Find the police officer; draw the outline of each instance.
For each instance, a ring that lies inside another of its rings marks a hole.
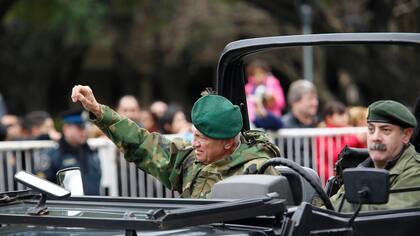
[[[254,145],[243,142],[240,133],[243,124],[240,109],[224,97],[216,95],[206,95],[197,100],[193,106],[191,116],[194,127],[192,147],[189,143],[178,140],[172,141],[157,133],[150,133],[145,129],[138,126],[132,121],[119,115],[107,106],[99,104],[96,100],[91,89],[87,86],[78,86],[73,87],[72,96],[73,102],[80,101],[85,109],[93,114],[95,123],[121,150],[128,161],[133,162],[141,169],[156,177],[167,187],[181,193],[181,197],[200,198],[206,198],[210,196],[212,186],[217,182],[233,175],[249,173],[254,173],[266,160],[275,155],[269,148],[265,148],[261,142]],[[273,168],[269,168],[266,173],[277,174]]]
[[[420,187],[420,154],[416,152],[413,145],[409,143],[411,137],[413,133],[413,129],[417,124],[415,117],[405,106],[397,102],[390,100],[383,100],[372,103],[368,108],[368,115],[367,119],[368,125],[367,141],[368,145],[368,150],[370,157],[360,165],[364,167],[371,167],[389,170],[390,182],[390,186],[383,186],[391,189],[415,187]],[[414,192],[391,193],[389,199],[388,203],[379,205],[363,205],[361,211],[415,207],[420,206],[419,192],[413,191]],[[342,186],[338,193],[330,199],[337,210],[341,202],[344,201],[342,211],[347,212],[354,211],[356,206],[345,201],[344,199],[344,186]]]
[[[41,156],[41,160],[38,166],[37,174],[53,182],[56,182],[56,172],[61,169],[72,167],[80,167],[82,175],[84,193],[87,195],[100,195],[100,185],[101,175],[100,162],[97,153],[91,149],[87,143],[87,131],[85,125],[85,119],[82,115],[82,111],[80,110],[71,110],[63,113],[63,125],[62,129],[63,133],[63,137],[59,140],[57,148],[53,148],[49,150]]]

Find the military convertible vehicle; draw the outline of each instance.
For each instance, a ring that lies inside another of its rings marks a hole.
[[[16,181],[26,186],[28,190],[0,193],[0,235],[237,235],[401,235],[415,235],[419,233],[420,208],[386,210],[371,212],[341,213],[336,211],[331,204],[327,195],[321,187],[319,179],[315,172],[303,167],[285,158],[273,158],[266,163],[262,169],[271,165],[280,166],[283,176],[250,175],[233,177],[218,183],[213,190],[211,199],[156,199],[92,196],[79,196],[81,192],[74,192],[72,188],[82,185],[63,179],[59,183],[66,188],[40,179],[28,173],[18,172],[15,176]],[[217,74],[217,92],[242,107],[242,113],[244,120],[244,131],[249,129],[245,90],[244,57],[258,52],[273,49],[321,45],[331,46],[363,44],[400,45],[418,50],[420,43],[420,33],[350,33],[348,34],[330,34],[287,36],[249,39],[233,42],[227,45],[220,57]],[[387,201],[389,193],[387,172],[379,170],[361,170],[357,168],[348,168],[343,171],[343,177],[346,184],[346,198],[351,202],[359,204],[379,204]],[[323,202],[324,207],[316,207],[310,203],[315,195]],[[61,172],[61,174],[74,173],[75,169]],[[409,191],[419,191],[413,188]]]

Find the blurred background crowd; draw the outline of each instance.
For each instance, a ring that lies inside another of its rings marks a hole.
[[[279,79],[271,73],[270,65],[265,60],[257,59],[247,64],[247,82],[245,88],[247,99],[247,105],[251,127],[274,131],[284,128],[346,127],[358,127],[366,125],[365,121],[367,108],[362,106],[346,106],[340,100],[331,100],[322,106],[323,110],[319,111],[319,92],[314,84],[306,80],[297,80],[292,83],[286,96]],[[134,121],[140,126],[145,128],[149,131],[167,134],[185,134],[184,139],[192,140],[191,131],[191,124],[189,114],[182,105],[175,103],[169,103],[159,100],[153,102],[148,106],[143,106],[135,95],[125,95],[120,97],[113,108],[119,113]],[[61,137],[62,126],[68,110],[61,112],[54,118],[46,110],[35,110],[22,115],[10,113],[5,110],[0,117],[1,141],[50,140],[58,141]],[[89,124],[85,127],[87,136],[91,139],[104,136],[97,127]],[[82,113],[81,108],[72,108],[71,110]],[[83,119],[88,122],[88,114],[83,114]],[[289,110],[285,109],[289,103]],[[1,105],[6,108],[5,104]]]
[[[134,121],[140,126],[145,128],[151,132],[157,132],[167,134],[185,134],[184,138],[188,140],[192,140],[191,131],[191,125],[181,105],[173,103],[168,104],[162,101],[155,101],[148,107],[141,107],[137,99],[132,95],[125,95],[119,99],[117,106],[113,108],[119,113]],[[68,113],[80,114],[86,123],[88,120],[88,114],[84,114],[82,110],[75,108],[75,109],[64,111],[57,117],[57,123],[55,124],[51,116],[48,112],[39,110],[29,112],[23,116],[19,116],[14,114],[6,113],[1,116],[0,128],[1,130],[1,141],[45,140],[51,140],[58,141],[62,136],[56,127],[61,131],[63,126],[66,122],[66,118]],[[104,137],[99,129],[88,122],[84,129],[88,138],[93,138]]]

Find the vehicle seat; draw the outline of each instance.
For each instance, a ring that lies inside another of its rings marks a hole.
[[[275,168],[284,176],[288,179],[293,198],[296,206],[302,202],[306,202],[311,203],[314,197],[318,196],[314,188],[302,177],[297,173],[290,168],[285,166],[276,166]],[[312,180],[317,183],[321,186],[321,181],[319,177],[316,172],[312,169],[307,167],[303,167],[309,175]]]
[[[265,175],[253,175],[249,174],[247,175],[235,175],[225,179],[218,182],[213,186],[210,198],[215,199],[243,199],[260,197],[265,196],[270,193],[277,193],[279,198],[285,200],[285,204],[290,206],[294,205],[294,200],[290,189],[290,185],[288,182],[287,177],[283,176]]]

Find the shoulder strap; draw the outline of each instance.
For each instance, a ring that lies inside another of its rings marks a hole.
[[[270,141],[270,138],[268,134],[262,131],[258,130],[249,130],[242,133],[248,145],[253,146],[257,144],[261,144],[262,145],[264,149],[268,150],[272,155],[272,157],[279,157],[281,156],[280,149]]]

